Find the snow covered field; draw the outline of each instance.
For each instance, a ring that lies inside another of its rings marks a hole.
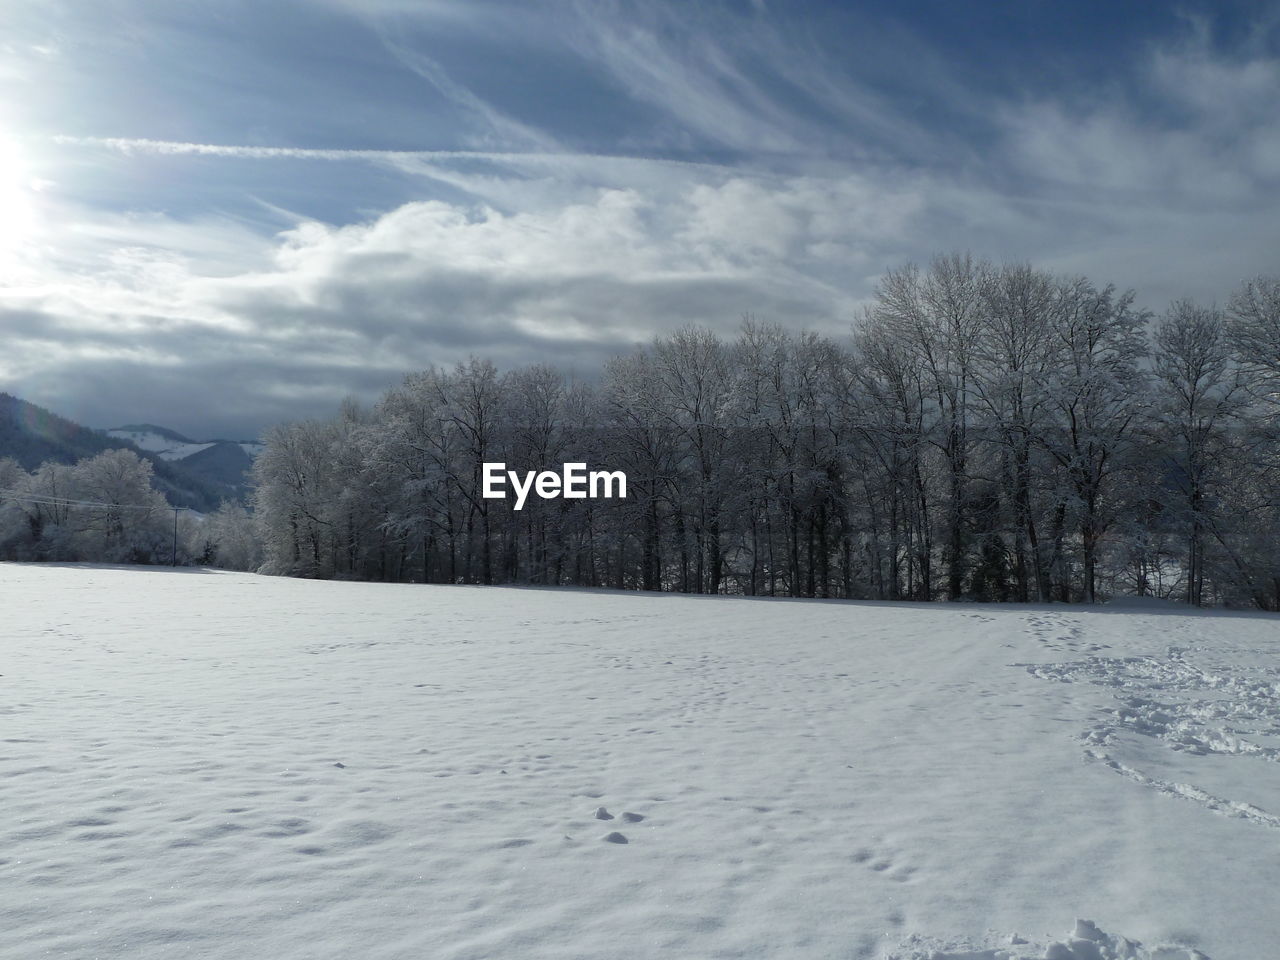
[[[1117,958],[1260,960],[1280,954],[1280,617],[1143,607],[910,606],[296,581],[229,573],[0,564],[0,956],[7,958],[520,958]]]

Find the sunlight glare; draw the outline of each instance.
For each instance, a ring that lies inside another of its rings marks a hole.
[[[34,200],[35,180],[22,149],[14,138],[0,132],[0,256],[17,254],[33,233],[36,223],[36,209]]]

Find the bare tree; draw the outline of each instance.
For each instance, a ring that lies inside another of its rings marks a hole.
[[[1225,333],[1223,312],[1214,307],[1201,307],[1185,299],[1173,303],[1156,328],[1155,374],[1158,389],[1156,430],[1168,435],[1166,459],[1168,475],[1155,481],[1176,491],[1176,505],[1186,532],[1186,602],[1199,606],[1204,598],[1206,537],[1215,525],[1215,483],[1219,475],[1217,464],[1226,453],[1230,439],[1229,430],[1243,406],[1242,381],[1239,369],[1232,364]]]

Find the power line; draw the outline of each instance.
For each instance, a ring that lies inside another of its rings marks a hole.
[[[11,489],[0,490],[0,499],[6,499],[10,501],[69,508],[74,507],[96,507],[120,510],[141,510],[152,512],[162,509],[157,505],[122,504],[83,500],[46,494],[31,494]],[[171,565],[177,567],[178,516],[180,511],[192,509],[187,507],[173,506],[166,503],[163,508],[172,510],[174,515],[173,525]]]
[[[21,502],[55,506],[78,507],[103,507],[119,509],[155,510],[161,508],[157,505],[125,504],[83,500],[46,494],[31,494],[13,490],[0,490],[0,498]],[[191,509],[187,507],[175,507],[165,504],[164,509],[184,510]]]

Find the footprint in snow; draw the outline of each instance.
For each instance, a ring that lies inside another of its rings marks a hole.
[[[625,844],[629,843],[628,839],[622,834],[616,831],[605,835],[602,839],[607,842],[618,844]]]
[[[647,819],[644,815],[625,810],[621,815],[621,819],[625,822],[630,823],[638,823]],[[608,811],[604,806],[596,807],[594,814],[594,818],[598,820],[612,820],[616,817]]]

